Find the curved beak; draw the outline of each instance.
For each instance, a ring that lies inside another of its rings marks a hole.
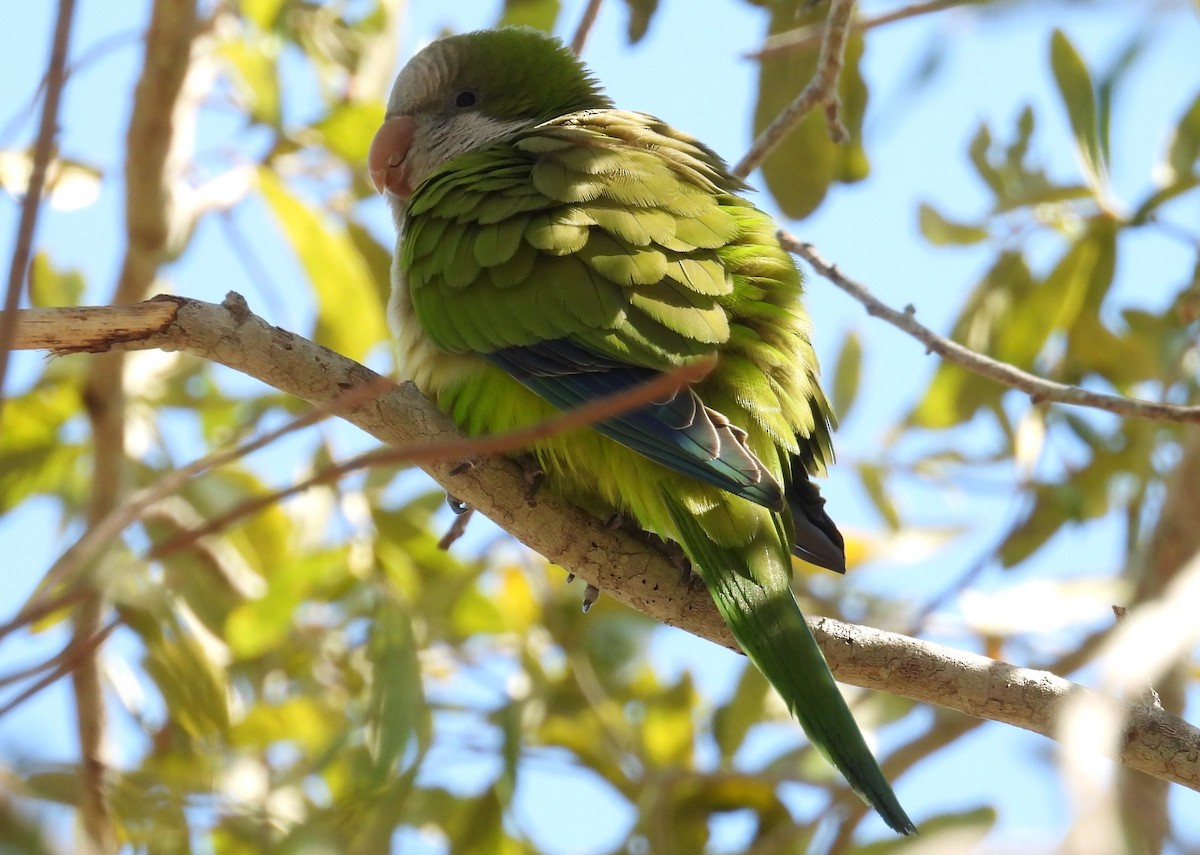
[[[368,157],[368,167],[371,180],[377,191],[381,193],[387,192],[406,200],[412,191],[406,161],[415,131],[415,120],[410,116],[402,115],[385,120],[371,142]]]

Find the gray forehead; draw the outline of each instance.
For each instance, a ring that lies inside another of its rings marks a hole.
[[[440,103],[449,75],[447,52],[442,44],[434,43],[416,54],[403,68],[395,81],[388,103],[388,114],[407,113],[434,103]]]

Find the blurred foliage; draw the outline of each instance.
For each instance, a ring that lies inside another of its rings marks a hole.
[[[149,561],[146,550],[281,486],[252,460],[211,473],[160,505],[88,573],[120,620],[121,650],[136,652],[106,671],[118,718],[141,742],[106,779],[118,833],[131,852],[403,852],[402,840],[420,838],[431,852],[499,853],[536,851],[512,800],[530,777],[590,775],[626,810],[613,853],[711,852],[716,819],[736,816],[748,830],[739,843],[721,839],[721,852],[796,853],[850,839],[864,811],[834,772],[808,746],[755,669],[743,669],[730,697],[712,698],[686,671],[666,676],[646,656],[655,626],[605,597],[584,617],[563,573],[501,540],[447,553],[436,544],[450,517],[426,482],[406,471],[379,470],[258,513],[219,535]],[[1196,401],[1196,342],[1200,312],[1200,257],[1162,310],[1114,303],[1110,291],[1129,233],[1158,225],[1177,199],[1200,185],[1200,92],[1175,124],[1134,205],[1115,202],[1110,182],[1114,90],[1150,43],[1134,38],[1103,75],[1089,67],[1064,33],[1046,34],[1046,56],[1077,151],[1080,173],[1066,178],[1047,173],[1037,131],[1049,118],[1028,107],[1002,132],[981,123],[965,142],[966,155],[992,202],[976,214],[949,213],[930,200],[915,213],[931,245],[995,250],[949,331],[962,344],[1055,380],[1172,401]],[[394,64],[399,4],[245,0],[209,6],[208,45],[192,61],[211,63],[219,83],[212,97],[254,131],[256,143],[229,162],[231,174],[256,157],[241,207],[255,206],[273,220],[315,296],[315,339],[361,360],[384,338],[390,241],[379,242],[364,216],[366,150]],[[851,532],[850,562],[935,550],[956,532],[918,520],[896,485],[912,472],[937,484],[1007,461],[1015,462],[1025,509],[998,545],[992,560],[1011,567],[1037,553],[1064,527],[1123,509],[1134,556],[1155,522],[1153,501],[1182,431],[1177,426],[1031,406],[1007,389],[943,363],[877,457],[850,463],[882,523],[879,532]],[[271,391],[235,392],[220,371],[189,356],[145,357],[128,382],[133,488],[151,485],[205,448],[276,425],[301,407]],[[89,490],[90,449],[81,398],[88,364],[82,356],[48,360],[35,381],[6,403],[0,445],[0,513],[34,501],[53,503],[63,533],[80,532]],[[766,162],[762,175],[778,207],[796,218],[814,211],[834,185],[868,175],[864,54],[871,34],[851,36],[841,90],[850,143],[833,145],[821,115],[809,115]],[[54,806],[77,804],[79,768],[32,755],[9,763],[0,800],[0,852],[56,852]],[[905,744],[882,758],[893,777],[963,734],[898,697],[855,695],[855,711],[871,732],[904,721]],[[921,818],[921,839],[866,842],[863,852],[900,852],[921,845],[961,852],[986,835],[997,815],[985,806]],[[816,45],[762,62],[752,131],[759,131],[806,84],[816,61]],[[817,610],[864,622],[896,622],[896,606],[813,577],[806,595]],[[843,418],[853,412],[873,352],[851,333],[829,372],[831,396]],[[85,278],[42,251],[34,260],[31,297],[37,306],[78,302]],[[967,626],[997,654],[1005,641],[1035,628],[983,597],[964,610]],[[577,5],[547,0],[507,0],[495,20],[563,31]],[[826,6],[801,0],[760,0],[765,34],[818,24]],[[322,428],[288,449],[288,479],[298,480],[336,457],[338,443]],[[300,64],[317,84],[319,109],[292,117],[282,80],[284,62]],[[627,0],[628,40],[637,43],[654,22],[655,0]],[[1069,465],[1053,471],[1035,466],[1051,433],[1073,448]],[[1052,584],[1036,594],[1044,609],[1062,615],[1078,594]],[[6,152],[0,182],[19,193],[25,153]],[[995,442],[965,452],[957,434],[982,422]],[[41,634],[62,629],[66,608],[37,624]],[[91,182],[120,180],[76,163],[74,171]],[[762,756],[764,733],[777,753]],[[916,436],[920,452],[900,454]]]

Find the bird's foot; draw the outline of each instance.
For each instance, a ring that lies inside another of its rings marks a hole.
[[[532,506],[536,505],[536,497],[544,484],[546,473],[534,455],[526,453],[515,456],[515,461],[521,469],[527,488],[525,498],[527,505]]]
[[[689,560],[679,545],[644,529],[633,517],[617,512],[604,519],[604,526],[613,531],[623,531],[649,546],[662,552],[679,571],[681,583],[693,588],[703,585],[703,581],[693,570]]]
[[[690,589],[697,590],[704,587],[703,580],[693,569],[690,561],[679,544],[672,541],[668,541],[656,538],[659,546],[669,561],[678,571],[681,583]]]
[[[586,614],[600,597],[600,589],[591,583],[587,583],[585,589],[582,600],[582,611]],[[567,573],[567,584],[571,584],[577,576],[573,573]]]
[[[463,535],[474,510],[471,506],[447,492],[446,497],[447,503],[456,516],[446,533],[438,542],[439,549],[446,550]]]
[[[584,592],[582,604],[582,610],[584,614],[588,613],[600,596],[600,590],[595,586],[588,582]]]

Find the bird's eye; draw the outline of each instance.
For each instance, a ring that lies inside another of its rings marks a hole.
[[[478,93],[472,89],[465,89],[458,92],[454,102],[456,107],[465,109],[475,106],[478,101]]]

